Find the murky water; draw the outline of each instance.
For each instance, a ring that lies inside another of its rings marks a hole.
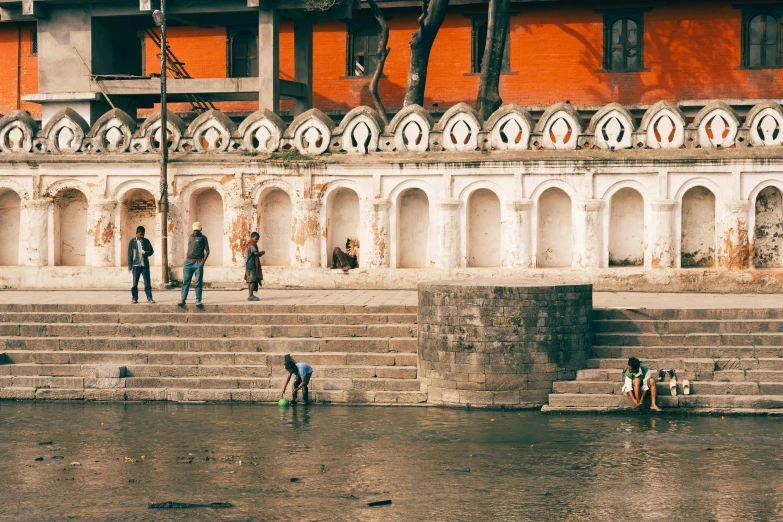
[[[743,417],[549,416],[534,412],[497,412],[420,408],[312,406],[285,409],[263,405],[124,405],[0,402],[0,520],[288,520],[447,521],[648,520],[783,520],[783,419]],[[150,510],[146,504],[169,500],[184,502],[232,502],[232,509]],[[367,508],[367,502],[392,499],[390,506]]]

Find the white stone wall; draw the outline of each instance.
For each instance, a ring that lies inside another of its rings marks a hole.
[[[20,261],[19,257],[20,251],[21,200],[20,196],[12,190],[0,191],[0,227],[2,239],[0,241],[0,266],[9,266],[18,265]]]

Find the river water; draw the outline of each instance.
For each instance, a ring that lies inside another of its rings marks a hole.
[[[783,419],[752,417],[615,416],[557,416],[538,413],[424,408],[300,406],[285,409],[263,405],[91,404],[0,402],[0,520],[259,520],[466,521],[743,520],[783,520]],[[233,509],[152,510],[147,503],[169,501],[196,503],[231,502]],[[392,499],[392,505],[368,508],[367,502]]]

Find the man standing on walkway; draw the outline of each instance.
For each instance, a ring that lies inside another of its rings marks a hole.
[[[207,237],[202,234],[202,228],[200,222],[194,222],[192,227],[194,232],[189,236],[187,253],[183,268],[183,280],[180,307],[185,305],[191,281],[195,274],[196,280],[195,287],[196,303],[197,307],[201,305],[204,266],[209,255],[210,251]]]
[[[143,276],[144,285],[144,289],[148,303],[154,303],[151,286],[149,262],[148,257],[153,255],[154,251],[150,241],[145,238],[145,228],[139,225],[136,230],[136,237],[130,240],[128,247],[128,270],[133,273],[132,296],[132,304],[138,304],[138,286],[139,278]]]

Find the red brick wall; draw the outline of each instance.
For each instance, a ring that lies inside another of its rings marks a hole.
[[[41,110],[39,105],[25,102],[21,102],[21,106],[17,107],[19,94],[23,95],[37,92],[38,83],[37,56],[30,55],[30,31],[36,28],[35,24],[21,24],[21,48],[19,38],[19,24],[0,24],[0,115],[4,115],[13,110],[19,108],[30,111],[34,116],[40,116]],[[18,66],[21,61],[21,70]]]

